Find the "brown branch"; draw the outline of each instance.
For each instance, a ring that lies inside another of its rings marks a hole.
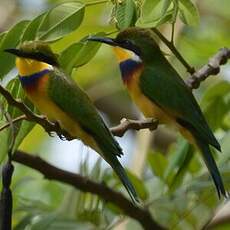
[[[204,81],[208,76],[212,75],[216,75],[219,73],[220,69],[220,65],[222,65],[226,64],[226,63],[230,57],[230,49],[228,48],[221,48],[214,56],[210,58],[208,64],[205,65],[200,69],[194,73],[193,73],[191,77],[190,77],[186,80],[186,84],[187,84],[189,88],[194,89],[198,88],[200,84],[200,82]]]
[[[142,225],[144,229],[150,230],[155,229],[160,229],[158,230],[165,229],[155,222],[152,217],[149,211],[141,207],[135,205],[129,200],[120,193],[111,189],[102,183],[97,183],[93,181],[86,177],[80,175],[65,171],[53,166],[42,159],[40,157],[31,155],[21,151],[18,151],[14,154],[13,159],[14,161],[20,163],[40,172],[46,178],[51,180],[55,180],[72,186],[84,192],[88,192],[98,196],[105,201],[112,203],[119,207],[124,214],[132,218],[137,220]]]
[[[158,120],[150,118],[149,119],[141,120],[133,120],[124,118],[119,122],[121,123],[117,126],[110,128],[110,131],[114,134],[112,135],[122,137],[125,133],[126,131],[131,129],[132,130],[139,130],[144,129],[155,130],[157,127],[159,122],[158,121]]]

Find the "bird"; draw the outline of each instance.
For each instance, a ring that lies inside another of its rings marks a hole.
[[[116,38],[91,36],[86,39],[93,42],[99,42],[107,44],[113,47],[119,64],[122,80],[129,93],[131,98],[144,115],[144,116],[158,119],[159,123],[175,127],[191,144],[198,147],[214,182],[219,198],[223,195],[225,197],[227,196],[221,176],[210,149],[210,145],[221,152],[221,147],[211,130],[195,98],[190,90],[173,66],[168,61],[155,40],[153,32],[149,29],[136,27],[130,27],[119,32]]]
[[[60,127],[73,137],[82,141],[85,145],[90,147],[102,156],[113,169],[123,184],[134,203],[138,203],[139,199],[135,189],[118,159],[123,153],[122,149],[106,125],[88,96],[77,84],[71,77],[64,73],[59,64],[57,55],[55,54],[47,43],[42,41],[26,41],[19,46],[19,48],[11,48],[4,50],[7,52],[16,56],[16,64],[19,74],[19,79],[27,97],[31,101],[41,114],[46,116],[51,121],[58,124]]]

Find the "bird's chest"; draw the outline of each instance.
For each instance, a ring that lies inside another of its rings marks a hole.
[[[24,91],[25,89],[26,94],[29,99],[38,109],[41,113],[45,115],[51,120],[53,120],[54,115],[57,110],[56,106],[54,104],[50,99],[47,92],[48,80],[48,75],[45,75],[43,76],[32,83],[31,84],[23,85]]]
[[[146,96],[145,96],[140,87],[140,79],[142,71],[141,68],[140,70],[135,72],[130,79],[132,79],[128,82],[126,82],[126,86],[132,99],[146,117],[153,117],[157,119],[162,123],[171,123],[170,119],[166,113],[157,105]]]

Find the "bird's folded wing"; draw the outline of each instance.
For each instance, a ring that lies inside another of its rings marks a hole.
[[[114,138],[97,111],[93,104],[84,91],[77,86],[75,82],[65,76],[60,70],[55,70],[50,73],[49,87],[48,91],[50,96],[56,105],[69,115],[72,119],[77,121],[84,130],[92,136],[104,154],[114,154],[119,156],[123,154],[122,150],[117,142]],[[108,159],[109,156],[104,156]]]

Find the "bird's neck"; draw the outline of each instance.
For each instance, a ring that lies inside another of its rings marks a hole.
[[[16,66],[19,72],[19,75],[22,76],[30,76],[34,74],[42,71],[46,69],[50,69],[53,67],[48,64],[43,62],[42,62],[30,59],[17,57],[16,60]]]
[[[41,84],[45,82],[41,79],[47,78],[48,74],[53,68],[52,66],[46,63],[37,61],[35,60],[23,58],[19,58],[19,56],[16,60],[16,66],[19,72],[19,78],[22,85],[24,89],[28,92],[36,91],[37,87]]]
[[[134,53],[134,52],[118,47],[114,47],[115,54],[118,60],[121,73],[122,79],[125,84],[129,84],[135,74],[135,73],[139,72],[142,67],[143,67],[143,63],[139,56]]]

